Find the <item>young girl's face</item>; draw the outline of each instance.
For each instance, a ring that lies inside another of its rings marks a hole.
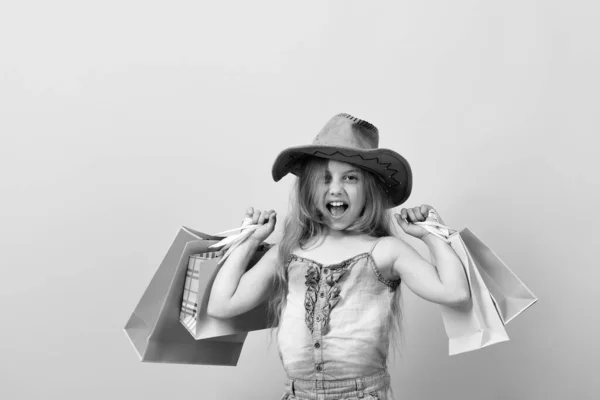
[[[358,167],[350,164],[333,160],[329,160],[327,168],[318,180],[315,199],[317,208],[323,214],[323,222],[330,228],[336,230],[343,230],[355,221],[361,214],[365,205],[365,188],[362,170]]]

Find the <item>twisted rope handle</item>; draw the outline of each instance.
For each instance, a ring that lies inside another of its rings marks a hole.
[[[452,228],[446,226],[440,223],[440,219],[439,215],[434,211],[436,210],[431,209],[428,214],[426,221],[420,222],[416,222],[413,224],[421,226],[431,234],[443,240],[447,243],[450,243],[450,238],[458,233],[458,231]]]

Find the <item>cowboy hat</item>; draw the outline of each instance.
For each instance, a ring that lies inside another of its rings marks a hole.
[[[406,159],[394,151],[378,147],[379,141],[378,129],[370,123],[347,114],[341,113],[331,118],[310,145],[291,147],[284,150],[277,156],[272,168],[272,176],[276,182],[289,173],[299,176],[299,161],[306,156],[314,156],[349,163],[370,171],[380,178],[382,186],[390,199],[393,208],[407,201],[412,189],[412,174],[410,166]]]

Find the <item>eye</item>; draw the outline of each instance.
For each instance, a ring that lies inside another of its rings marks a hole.
[[[346,178],[349,180],[357,181],[358,179],[358,177],[354,175],[348,175]]]

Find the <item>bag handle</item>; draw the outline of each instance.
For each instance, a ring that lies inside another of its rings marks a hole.
[[[259,224],[252,224],[252,218],[246,217],[243,221],[240,227],[228,230],[215,234],[215,236],[223,236],[240,231],[237,234],[228,236],[224,238],[215,244],[208,247],[211,248],[223,246],[223,250],[230,247],[241,239],[245,240],[254,230],[258,228]]]
[[[231,233],[239,231],[239,233],[227,237],[215,244],[208,247],[211,248],[223,246],[219,251],[226,251],[222,258],[219,261],[218,265],[222,265],[224,262],[234,250],[248,238],[252,235],[252,234],[260,225],[256,224],[252,224],[252,218],[246,217],[243,221],[240,227],[221,232],[216,235],[221,236],[224,234]]]
[[[428,214],[426,221],[420,222],[416,222],[413,224],[421,226],[430,233],[439,238],[445,241],[446,243],[450,243],[450,239],[454,236],[458,234],[457,230],[446,226],[440,223],[441,218],[439,216],[435,211],[436,210],[431,209]]]
[[[227,234],[247,229],[252,229],[250,228],[256,229],[258,226],[258,224],[250,224],[251,220],[251,219],[247,217],[243,220],[242,226],[228,230],[215,234],[213,235],[216,236],[224,236]]]

